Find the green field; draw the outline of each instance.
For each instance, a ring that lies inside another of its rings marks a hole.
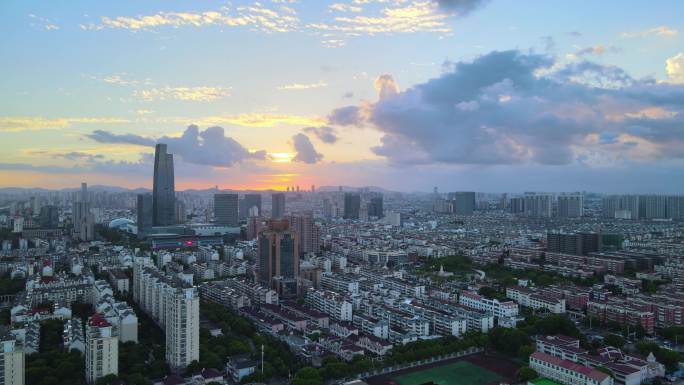
[[[391,379],[400,385],[418,385],[432,381],[439,385],[483,385],[491,383],[501,379],[499,375],[490,371],[465,361],[459,361],[454,363],[431,368],[424,370],[394,377]]]

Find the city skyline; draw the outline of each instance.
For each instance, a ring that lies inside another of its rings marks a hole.
[[[123,3],[116,5],[31,3],[11,2],[3,4],[5,51],[12,59],[0,64],[7,75],[0,110],[0,187],[68,188],[81,184],[152,188],[154,145],[164,143],[175,156],[175,189],[285,190],[285,186],[377,186],[394,191],[429,191],[436,185],[443,191],[592,191],[608,193],[684,193],[684,54],[682,13],[684,5],[676,1],[624,5],[610,1],[587,6],[530,2],[526,7],[509,1],[391,0],[320,2],[266,1],[206,2],[196,6],[178,2]]]

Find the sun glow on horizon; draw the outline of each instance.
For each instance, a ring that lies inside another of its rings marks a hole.
[[[277,163],[288,163],[292,162],[295,155],[294,153],[286,152],[283,152],[279,153],[270,153],[268,154],[272,162]]]

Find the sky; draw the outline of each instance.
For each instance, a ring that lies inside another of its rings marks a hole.
[[[154,144],[167,143],[175,158],[177,190],[213,187],[232,189],[284,189],[288,186],[377,186],[399,191],[470,190],[498,192],[569,191],[684,193],[684,17],[684,1],[380,0],[147,1],[69,2],[7,0],[0,2],[1,53],[0,122],[0,187],[72,188],[83,181],[91,184],[151,188]]]

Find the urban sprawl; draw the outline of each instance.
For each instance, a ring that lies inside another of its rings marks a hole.
[[[371,188],[292,186],[280,191],[175,190],[173,155],[160,143],[155,150],[153,191],[81,186],[74,190],[0,189],[0,294],[1,320],[0,384],[227,384],[250,383],[310,385],[351,384],[456,384],[613,385],[681,383],[684,334],[684,195],[602,194],[587,192],[544,192],[502,193],[458,192],[400,193]],[[471,368],[460,378],[440,379],[437,373],[448,365]]]

